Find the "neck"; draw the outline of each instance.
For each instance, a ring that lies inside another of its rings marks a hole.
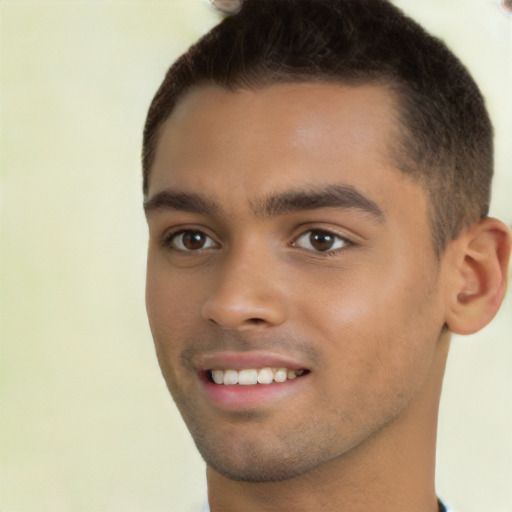
[[[397,510],[407,510],[417,512],[434,512],[438,510],[435,488],[435,459],[437,420],[441,388],[450,337],[446,335],[441,338],[431,372],[425,385],[417,396],[399,416],[375,435],[346,453],[305,474],[284,481],[259,483],[235,481],[223,476],[211,467],[207,467],[208,494],[211,512],[307,512],[340,512],[393,512]]]

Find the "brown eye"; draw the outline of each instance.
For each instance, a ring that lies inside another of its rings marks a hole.
[[[310,230],[301,235],[294,244],[294,246],[318,252],[325,252],[340,249],[349,244],[349,242],[341,237],[329,232],[321,230]]]
[[[335,237],[329,233],[313,231],[309,236],[309,240],[312,247],[319,251],[326,251],[331,249],[335,241]]]
[[[180,251],[189,252],[215,247],[215,242],[208,236],[204,233],[200,231],[187,230],[176,233],[171,237],[170,242],[171,247]]]

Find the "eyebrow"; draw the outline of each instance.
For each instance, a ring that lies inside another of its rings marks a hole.
[[[370,215],[380,222],[384,221],[386,216],[381,208],[372,200],[351,186],[343,185],[330,185],[323,187],[316,187],[309,189],[292,190],[268,196],[260,201],[251,203],[250,206],[254,214],[259,217],[274,217],[288,213],[325,208],[358,209]],[[144,211],[147,216],[153,212],[170,210],[191,212],[210,216],[223,214],[223,209],[220,204],[200,194],[194,193],[166,190],[158,193],[149,199],[144,201]]]
[[[265,216],[275,216],[296,211],[311,210],[325,208],[357,209],[369,214],[379,221],[384,221],[385,215],[382,209],[371,199],[360,192],[352,186],[342,185],[329,185],[325,187],[317,187],[310,189],[284,192],[276,195],[270,196],[265,200],[257,205],[253,205],[253,210],[256,215]]]
[[[151,198],[144,201],[143,206],[145,214],[148,215],[156,211],[163,211],[170,210],[183,211],[207,215],[212,215],[219,214],[221,210],[220,206],[213,201],[201,195],[194,193],[178,192],[170,190],[166,190],[156,194]]]

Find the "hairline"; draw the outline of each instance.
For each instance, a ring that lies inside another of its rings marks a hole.
[[[150,142],[146,140],[146,145],[151,147],[150,157],[145,166],[144,170],[143,194],[147,195],[151,170],[154,162],[157,147],[166,124],[181,103],[193,92],[210,87],[218,88],[228,92],[235,93],[243,91],[259,91],[276,85],[297,84],[330,84],[342,87],[357,87],[372,86],[379,87],[389,92],[392,104],[400,129],[400,135],[406,135],[408,130],[405,124],[404,107],[405,94],[399,90],[405,85],[401,81],[391,77],[380,71],[376,76],[371,77],[364,74],[357,76],[338,76],[319,73],[315,75],[303,73],[274,74],[270,73],[249,81],[234,79],[226,84],[214,79],[200,79],[182,88],[176,95],[168,112],[160,120],[158,124],[153,130]],[[403,174],[407,175],[405,162],[397,166]],[[393,163],[399,164],[399,160]],[[395,155],[395,151],[390,152]]]

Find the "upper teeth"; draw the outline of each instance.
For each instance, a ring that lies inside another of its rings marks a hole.
[[[284,382],[288,379],[294,379],[304,373],[304,370],[292,370],[285,368],[276,368],[267,367],[259,369],[247,369],[237,370],[233,369],[221,370],[211,370],[211,375],[213,380],[216,384],[233,385],[237,384],[244,385],[267,384],[274,382]]]

